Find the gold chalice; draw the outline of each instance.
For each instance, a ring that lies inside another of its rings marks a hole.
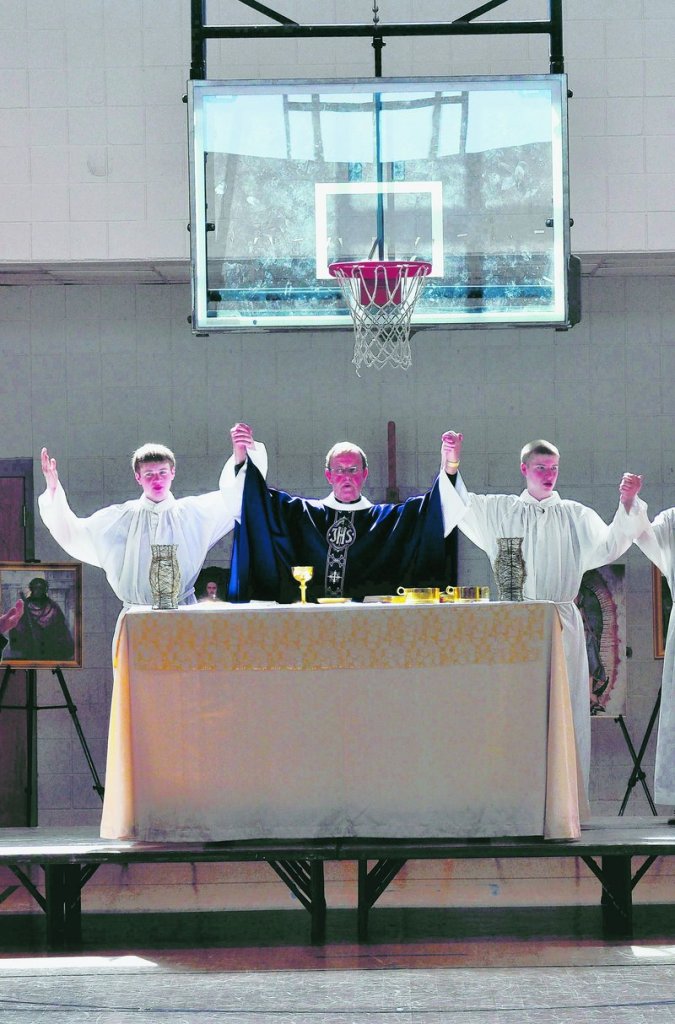
[[[306,604],[306,586],[313,576],[313,566],[293,566],[291,569],[293,578],[300,584],[300,603]]]

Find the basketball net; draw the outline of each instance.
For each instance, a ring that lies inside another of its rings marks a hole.
[[[339,283],[352,317],[355,335],[355,343],[353,360],[358,376],[362,366],[380,369],[387,365],[407,369],[411,365],[410,334],[412,313],[426,277],[432,270],[431,263],[419,261],[369,261],[335,262],[328,267],[329,272]]]

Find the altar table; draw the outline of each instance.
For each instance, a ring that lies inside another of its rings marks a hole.
[[[462,604],[234,605],[204,603],[166,612],[134,607],[123,616],[117,644],[101,836],[154,842],[339,837],[444,837],[537,836],[572,839],[579,836],[578,778],[569,691],[557,608],[549,602],[497,603]]]

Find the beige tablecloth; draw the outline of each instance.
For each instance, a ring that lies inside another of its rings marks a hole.
[[[544,836],[562,838],[579,835],[579,799],[571,709],[557,610],[548,602],[516,604],[288,606],[198,605],[167,612],[136,608],[126,613],[119,634],[111,716],[101,836],[147,840],[219,841],[244,838]]]

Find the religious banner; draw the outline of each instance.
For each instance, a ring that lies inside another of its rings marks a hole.
[[[3,628],[0,634],[0,664],[24,668],[82,667],[82,567],[80,563],[15,563],[1,562],[0,567],[0,611]]]
[[[589,666],[590,715],[615,718],[625,713],[627,686],[625,586],[625,565],[612,564],[586,572],[583,577],[576,602],[583,618]]]

